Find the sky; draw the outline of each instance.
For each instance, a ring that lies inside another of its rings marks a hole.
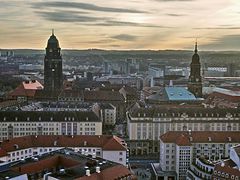
[[[51,34],[51,29],[54,29],[55,34],[60,42],[60,46],[64,49],[87,49],[94,48],[119,50],[134,49],[138,50],[147,49],[157,50],[172,49],[193,49],[197,37],[200,50],[240,50],[240,0],[107,0],[48,0],[0,0],[0,48],[11,48],[45,49],[47,40]]]

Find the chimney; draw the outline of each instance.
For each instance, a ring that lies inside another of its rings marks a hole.
[[[65,174],[65,169],[61,168],[63,169],[60,169],[60,174]]]
[[[98,173],[102,172],[100,170],[100,167],[98,166],[96,166],[96,172]]]
[[[90,176],[90,170],[88,168],[86,171],[86,176]]]
[[[82,149],[81,152],[82,155],[86,154],[85,153],[84,149]]]
[[[189,139],[191,143],[193,141],[193,137],[190,136]]]
[[[225,165],[224,161],[222,159],[221,163],[221,167],[224,167]]]

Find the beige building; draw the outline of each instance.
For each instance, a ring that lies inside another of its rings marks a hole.
[[[104,125],[115,125],[116,121],[117,112],[116,111],[116,107],[111,104],[107,103],[95,103],[93,106],[93,110],[101,119]]]
[[[62,111],[58,112],[58,111],[53,112],[39,111],[25,111],[27,112],[19,111],[4,111],[6,112],[1,112],[0,117],[1,124],[0,127],[0,140],[9,139],[16,137],[24,136],[29,135],[102,135],[102,122],[100,118],[93,112],[89,111],[76,112]]]
[[[166,179],[169,177],[173,179],[186,180],[187,172],[194,172],[188,170],[193,162],[198,158],[198,159],[202,158],[215,161],[230,157],[230,148],[240,143],[240,131],[229,132],[215,131],[217,132],[209,131],[184,131],[170,131],[160,136],[160,160],[159,164],[152,165],[154,169],[155,167],[155,172],[160,171],[155,175],[160,178]],[[204,166],[205,170],[210,173],[214,169],[208,166],[201,163],[202,167]],[[210,175],[201,174],[202,179],[210,179]],[[196,162],[200,165],[200,161]]]
[[[184,131],[188,130],[197,131],[240,131],[240,111],[237,109],[219,109],[197,108],[182,108],[179,106],[176,108],[170,108],[164,107],[158,108],[156,107],[136,108],[127,113],[128,125],[128,132],[129,140],[130,154],[137,155],[153,153],[159,152],[159,136],[169,131]]]

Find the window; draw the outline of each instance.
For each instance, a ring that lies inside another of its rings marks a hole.
[[[124,153],[120,152],[119,151],[119,155],[122,155]]]
[[[119,158],[119,161],[122,161],[122,158]]]

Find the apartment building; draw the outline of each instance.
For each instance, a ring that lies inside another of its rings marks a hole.
[[[240,132],[238,131],[229,132],[229,131],[224,132],[220,131],[212,132],[214,131],[184,131],[170,131],[160,136],[160,157],[159,166],[152,166],[156,168],[155,172],[161,168],[161,172],[159,176],[156,172],[156,176],[160,179],[165,179],[169,176],[165,174],[173,173],[177,176],[171,176],[172,179],[186,180],[187,172],[191,165],[197,158],[199,159],[203,158],[205,159],[214,161],[229,157],[231,147],[235,146],[240,143]],[[214,169],[205,166],[206,170],[210,172]],[[202,179],[209,179],[209,176],[203,176]]]
[[[165,107],[161,106],[161,107],[156,106],[148,107],[134,107],[135,109],[130,110],[127,112],[128,126],[128,130],[130,154],[135,155],[154,153],[159,152],[159,137],[165,133],[169,131],[185,131],[189,130],[196,131],[240,131],[240,109],[217,109],[203,108],[193,107],[195,108],[178,106],[174,107],[169,107],[169,109],[167,105]]]
[[[101,119],[104,125],[115,125],[116,121],[117,112],[116,111],[116,107],[111,104],[103,103],[95,103],[93,106],[93,110]]]
[[[0,145],[0,162],[4,163],[7,162],[14,162],[23,159],[37,156],[67,147],[86,156],[91,155],[94,157],[98,157],[121,164],[126,166],[128,161],[128,152],[127,145],[124,140],[115,136],[107,135],[96,136],[86,135],[75,135],[71,136],[57,135],[38,135],[34,136],[27,136],[19,137],[8,140],[4,140]]]
[[[20,111],[4,111],[0,113],[0,122],[1,120],[0,128],[0,140],[9,139],[16,137],[31,135],[102,135],[102,121],[94,112],[90,111],[76,111],[72,112],[68,111],[24,111],[26,112]]]

